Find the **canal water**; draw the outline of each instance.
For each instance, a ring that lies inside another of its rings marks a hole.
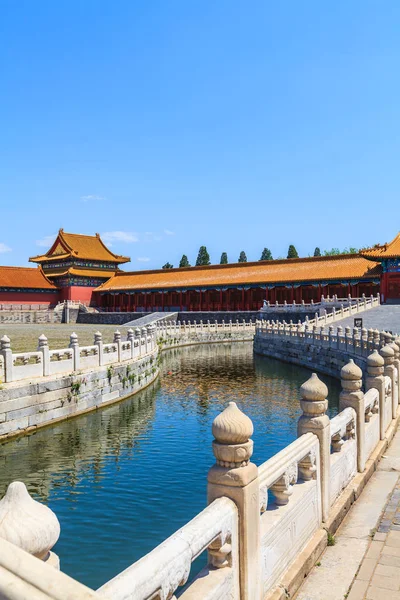
[[[297,420],[300,414],[299,387],[311,375],[309,370],[253,355],[252,344],[246,342],[227,345],[197,346],[170,350],[162,354],[161,377],[150,387],[129,399],[111,407],[50,427],[0,446],[0,498],[12,480],[24,481],[33,496],[51,507],[61,522],[61,537],[54,549],[60,557],[63,571],[95,589],[152,549],[205,507],[207,472],[213,462],[211,425],[214,418],[232,399],[254,422],[254,463],[260,464],[295,439]],[[340,388],[338,380],[322,376],[329,389],[329,414],[336,415]]]

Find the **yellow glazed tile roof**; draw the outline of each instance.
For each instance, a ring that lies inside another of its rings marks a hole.
[[[24,267],[0,266],[0,287],[11,288],[47,289],[57,289],[55,285],[47,279],[41,268],[36,267],[32,268]]]
[[[396,258],[400,257],[400,233],[398,233],[396,237],[389,243],[382,245],[377,245],[371,248],[359,251],[363,257],[379,260],[389,258]]]
[[[116,255],[109,250],[102,241],[99,234],[93,236],[77,234],[67,233],[60,229],[56,239],[52,246],[46,254],[32,257],[28,260],[38,263],[46,262],[50,260],[62,260],[70,256],[76,258],[98,261],[113,262],[119,264],[129,262],[130,258],[124,256]]]
[[[292,259],[223,265],[213,265],[206,267],[196,267],[151,271],[125,272],[121,271],[97,289],[103,292],[109,290],[162,289],[184,287],[257,284],[343,280],[380,277],[380,265],[357,255],[339,255],[339,256]]]
[[[50,278],[63,276],[68,274],[78,276],[94,278],[102,278],[107,279],[115,275],[115,271],[111,271],[103,269],[80,269],[73,267],[69,267],[71,268],[65,269],[60,268],[59,270],[54,269],[48,276]]]

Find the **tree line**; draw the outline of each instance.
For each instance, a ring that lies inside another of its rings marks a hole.
[[[328,250],[324,250],[322,254],[319,247],[315,247],[313,257],[330,256],[342,254],[356,254],[359,250],[353,247],[341,249],[337,248],[332,248]],[[195,266],[206,266],[211,264],[210,257],[208,252],[206,246],[201,246],[198,253]],[[262,252],[259,261],[263,261],[274,260],[270,248],[265,247]],[[287,258],[300,258],[294,245],[290,244],[288,249]],[[179,268],[189,267],[192,266],[189,261],[187,255],[183,254],[179,264]],[[248,262],[245,251],[242,250],[239,255],[237,262],[242,263]],[[222,252],[219,264],[229,264],[227,252]],[[168,262],[162,266],[162,269],[171,269],[175,266]],[[284,257],[278,257],[278,259],[282,259]]]

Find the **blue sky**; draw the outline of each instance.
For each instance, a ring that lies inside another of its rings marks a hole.
[[[400,4],[397,0],[324,2],[217,0],[155,0],[151,2],[88,0],[1,0],[0,5],[0,264],[25,265],[29,256],[41,253],[60,227],[73,233],[103,233],[115,252],[132,256],[131,269],[158,268],[168,260],[176,266],[184,252],[194,264],[199,246],[205,243],[215,263],[223,250],[233,262],[244,248],[250,261],[259,259],[263,246],[270,247],[274,256],[286,256],[288,244],[295,243],[300,255],[307,256],[317,245],[323,248],[368,245],[389,240],[399,231],[400,137]]]

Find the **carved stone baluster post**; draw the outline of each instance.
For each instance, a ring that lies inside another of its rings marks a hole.
[[[337,349],[341,349],[341,342],[342,338],[343,330],[342,326],[338,326],[337,329]]]
[[[398,391],[396,373],[396,369],[394,365],[395,356],[393,348],[388,345],[386,345],[381,348],[380,353],[384,360],[384,375],[390,377],[391,381],[392,408],[392,418],[395,418],[397,413],[398,397]]]
[[[213,451],[216,458],[216,463],[210,470],[208,474],[208,502],[210,503],[217,498],[225,496],[233,500],[238,507],[239,517],[239,551],[241,600],[261,600],[262,595],[261,584],[260,514],[259,485],[257,466],[249,461],[253,451],[253,442],[250,438],[253,432],[253,425],[250,419],[240,411],[234,402],[230,402],[227,408],[217,416],[213,423],[212,430],[214,436]]]
[[[131,359],[135,358],[134,357],[134,337],[135,337],[133,329],[129,328],[127,332],[127,340],[130,344],[131,354]]]
[[[11,382],[13,379],[13,363],[12,352],[10,342],[10,338],[5,334],[1,339],[0,353],[3,357],[4,363],[4,379],[5,383]]]
[[[300,391],[302,398],[300,402],[303,413],[298,422],[297,432],[299,437],[304,434],[310,432],[315,434],[319,438],[320,452],[320,457],[322,518],[325,522],[329,516],[330,500],[330,447],[331,443],[330,430],[330,420],[326,413],[328,402],[327,400],[328,390],[325,385],[314,372],[311,377],[301,386]]]
[[[135,328],[135,337],[138,343],[137,348],[135,351],[135,356],[140,356],[142,353],[141,335],[141,331],[139,327]]]
[[[100,331],[96,331],[94,335],[94,343],[98,348],[99,366],[101,366],[104,364],[103,343],[102,338],[102,334]]]
[[[354,362],[351,358],[348,363],[341,370],[341,380],[342,390],[340,397],[339,410],[341,411],[348,407],[354,408],[356,415],[357,456],[357,466],[358,472],[364,472],[366,460],[365,449],[365,403],[364,394],[361,389],[362,385],[362,371]]]
[[[143,353],[147,355],[148,349],[147,330],[146,327],[142,327],[144,328],[141,328],[141,342],[144,341],[144,346]]]
[[[29,494],[24,483],[16,481],[10,484],[5,495],[0,502],[0,537],[15,545],[59,570],[59,557],[50,551],[55,544],[60,536],[60,525],[56,516],[48,507],[34,500]]]
[[[384,360],[377,350],[376,348],[367,358],[367,368],[366,389],[377,389],[379,393],[379,407],[380,429],[380,438],[382,441],[385,437],[385,390],[384,367]]]
[[[48,339],[43,333],[38,339],[38,349],[42,354],[42,358],[43,376],[48,376],[50,373],[50,356],[49,352]]]
[[[70,342],[69,346],[72,350],[73,356],[73,365],[74,365],[73,369],[74,371],[78,371],[80,367],[80,351],[78,338],[77,334],[73,332],[70,337]]]
[[[122,343],[121,338],[121,334],[119,330],[118,330],[114,332],[113,343],[115,343],[117,348],[117,361],[120,362],[121,362],[121,353],[122,347],[121,349]]]

